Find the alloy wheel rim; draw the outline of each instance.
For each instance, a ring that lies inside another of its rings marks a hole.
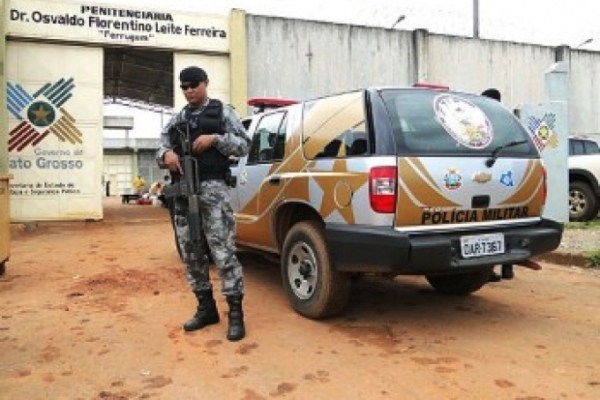
[[[569,194],[569,204],[570,210],[572,214],[578,215],[582,214],[586,207],[586,202],[585,197],[582,192],[573,190]]]
[[[306,242],[296,242],[292,248],[287,260],[287,272],[289,285],[295,296],[303,300],[309,299],[314,293],[318,279],[318,265],[315,253],[311,247]]]

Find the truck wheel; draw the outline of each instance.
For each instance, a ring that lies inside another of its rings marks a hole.
[[[478,290],[486,284],[489,280],[490,275],[492,271],[492,266],[478,271],[458,274],[442,275],[435,275],[425,276],[431,286],[437,291],[441,293],[453,295],[467,295]]]
[[[571,221],[587,221],[593,219],[597,216],[599,207],[598,200],[590,186],[584,182],[575,181],[569,184],[569,217]]]
[[[296,312],[309,318],[317,319],[333,316],[340,313],[346,305],[350,291],[350,278],[348,274],[335,271],[331,262],[323,230],[316,221],[306,221],[295,224],[288,233],[283,244],[281,262],[282,280],[287,296]]]

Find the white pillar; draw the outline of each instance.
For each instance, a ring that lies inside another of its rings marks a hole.
[[[530,135],[535,136],[535,141],[541,154],[547,173],[547,184],[548,194],[543,217],[567,224],[569,218],[568,207],[568,137],[569,133],[568,112],[569,90],[569,71],[568,62],[560,61],[551,66],[545,74],[545,82],[547,102],[539,104],[525,104],[520,111],[520,117],[524,125],[528,128]]]

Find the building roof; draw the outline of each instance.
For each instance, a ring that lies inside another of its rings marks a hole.
[[[104,97],[109,98],[125,98],[139,100],[147,103],[173,107],[173,53],[169,51],[160,51],[148,49],[130,48],[104,48]]]

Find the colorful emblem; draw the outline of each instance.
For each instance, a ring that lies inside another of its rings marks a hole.
[[[512,171],[507,171],[502,174],[500,179],[500,183],[507,187],[513,187],[514,185],[512,174]]]
[[[491,124],[484,112],[478,107],[472,103],[460,97],[453,95],[444,94],[436,97],[434,101],[434,110],[437,118],[454,140],[467,147],[473,149],[482,149],[487,147],[491,142],[493,138],[493,129]]]
[[[472,180],[478,183],[484,183],[488,182],[492,179],[492,175],[488,173],[482,172],[478,172],[473,175]]]
[[[450,190],[455,190],[459,189],[462,185],[462,177],[459,172],[456,168],[449,168],[447,173],[444,176],[445,187]]]
[[[546,113],[541,119],[534,116],[527,117],[527,127],[538,150],[538,151],[542,152],[546,147],[555,148],[558,146],[558,136],[554,131],[556,120],[556,115],[552,113]]]
[[[75,87],[73,78],[66,80],[62,78],[54,83],[47,83],[31,95],[18,84],[7,83],[7,108],[11,115],[20,122],[9,133],[8,150],[20,152],[28,146],[36,146],[50,134],[55,135],[60,141],[75,144],[82,143],[82,134],[75,125],[75,119],[62,107],[72,96],[72,91]]]

